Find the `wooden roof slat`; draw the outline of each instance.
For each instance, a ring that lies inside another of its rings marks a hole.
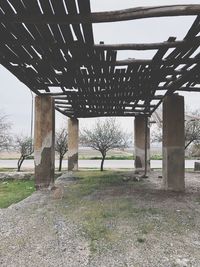
[[[191,27],[190,28],[184,39],[186,40],[190,40],[194,38],[194,36],[195,36],[199,33],[200,29],[200,15],[198,15],[195,20]]]
[[[145,105],[146,105],[145,111],[149,111],[151,99],[155,95],[156,91],[157,88],[161,80],[162,75],[159,75],[160,71],[166,68],[167,67],[162,65],[163,58],[166,53],[168,50],[168,48],[166,47],[161,47],[154,56],[152,60],[152,64],[150,66],[150,78],[145,80],[147,81],[146,86],[149,87],[149,88],[146,93]],[[173,42],[177,39],[174,37],[168,37],[170,38],[166,41],[169,42]]]
[[[66,44],[70,45],[74,41],[72,33],[69,25],[60,25],[60,28]],[[62,15],[66,15],[65,7],[64,6],[63,1],[53,0],[51,0],[51,2],[56,13],[57,14]]]
[[[85,38],[84,38],[86,43],[92,45],[94,42],[93,33],[92,24],[90,23],[86,24],[82,24],[83,32]],[[87,15],[91,13],[90,2],[90,0],[78,0],[78,2],[80,14]]]
[[[64,0],[66,5],[69,16],[71,15],[74,16],[78,15],[77,10],[76,4],[75,0]],[[83,36],[81,30],[80,25],[76,24],[74,24],[73,22],[71,23],[75,34],[77,38],[80,42],[84,42]]]
[[[0,63],[10,71],[21,81],[37,94],[50,95],[56,99],[56,109],[64,114],[72,117],[77,116],[85,117],[100,116],[133,116],[137,114],[144,114],[149,116],[161,102],[165,94],[172,94],[177,90],[200,91],[200,63],[200,59],[197,50],[200,45],[200,37],[198,36],[200,29],[199,17],[197,17],[183,41],[175,41],[175,38],[170,38],[167,42],[151,44],[94,45],[94,40],[91,21],[100,17],[109,15],[104,13],[91,13],[89,0],[40,0],[42,12],[37,1],[10,0],[13,8],[5,1],[0,2]],[[120,13],[119,19],[125,19],[141,16],[151,16],[157,14],[164,15],[173,15],[177,12],[187,12],[198,13],[198,7],[193,5],[189,9],[184,5],[175,9],[171,7],[131,9],[127,11],[108,12],[112,19]],[[151,49],[156,48],[157,52],[151,60],[139,59],[117,60],[117,50],[126,49]],[[55,19],[53,23],[49,25],[49,21],[35,21],[31,23],[14,23],[12,19],[27,18],[37,17],[41,20],[46,19]],[[175,49],[166,57],[167,50],[172,47]],[[162,90],[164,94],[158,95],[157,90]],[[81,23],[77,23],[76,18],[81,19]],[[75,19],[69,23],[68,19]],[[85,17],[91,20],[84,21]],[[66,21],[62,24],[63,17]],[[54,87],[58,87],[56,91]]]

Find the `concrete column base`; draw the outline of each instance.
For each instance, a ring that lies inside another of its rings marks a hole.
[[[184,147],[185,143],[184,120],[184,97],[178,95],[166,96],[163,103],[163,183],[164,189],[168,190],[179,191],[184,191],[185,187],[185,152]]]
[[[68,121],[68,171],[78,171],[78,151],[79,133],[79,123],[78,119],[74,118],[69,118]]]
[[[46,188],[54,184],[55,158],[55,114],[54,101],[51,97],[47,96],[36,96],[35,101],[35,122],[34,151],[35,173],[35,185],[37,190],[39,189]]]

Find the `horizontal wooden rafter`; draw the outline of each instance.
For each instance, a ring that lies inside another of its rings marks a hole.
[[[172,48],[185,46],[189,46],[197,44],[200,44],[200,37],[197,37],[191,40],[172,41],[171,42],[169,41],[157,43],[135,43],[117,44],[96,44],[93,46],[95,49],[108,50],[156,50],[160,48]]]
[[[0,16],[0,21],[5,21],[9,20],[9,22],[14,23],[20,23],[43,24],[78,24],[110,22],[133,20],[145,18],[161,17],[176,16],[183,16],[200,15],[200,5],[175,5],[171,6],[162,6],[142,7],[113,11],[102,12],[98,12],[87,14],[78,14],[60,15],[60,16],[47,14],[33,15],[30,14],[29,16],[15,14],[8,16]]]

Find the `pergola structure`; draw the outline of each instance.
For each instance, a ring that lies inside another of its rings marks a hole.
[[[37,188],[49,186],[53,180],[54,168],[54,108],[69,117],[69,170],[78,169],[78,118],[83,118],[113,116],[128,116],[135,117],[136,168],[144,168],[148,148],[147,141],[149,134],[147,120],[162,102],[164,102],[163,129],[164,133],[163,170],[165,185],[167,189],[184,190],[184,98],[173,93],[179,91],[200,91],[200,54],[198,50],[200,43],[200,5],[180,5],[156,7],[143,7],[107,12],[91,13],[90,0],[1,0],[0,5],[0,63],[31,89],[36,95],[35,156],[36,184]],[[178,16],[188,16],[189,14],[195,16],[194,22],[183,40],[178,40],[174,37],[170,37],[162,43],[136,44],[132,43],[126,44],[95,44],[92,25],[96,23],[142,19],[155,17]],[[137,59],[117,60],[117,51],[122,50],[153,50],[158,50],[151,60]]]

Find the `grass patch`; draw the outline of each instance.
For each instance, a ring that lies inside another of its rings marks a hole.
[[[200,198],[199,196],[196,200],[196,203],[197,201],[200,205]]]
[[[22,180],[18,181],[14,180],[12,181],[6,181],[0,182],[0,208],[6,208],[11,205],[11,204],[16,203],[24,199],[30,195],[35,191],[34,182],[33,180]]]
[[[12,172],[16,171],[16,168],[6,168],[2,167],[1,169],[0,167],[0,172]]]
[[[152,155],[150,159],[153,160],[162,160],[163,159],[162,155],[158,154],[154,154],[156,155]]]
[[[125,223],[129,222],[134,225],[134,221],[138,220],[142,217],[145,217],[145,221],[150,217],[159,212],[154,208],[141,208],[136,205],[133,197],[127,194],[127,189],[131,187],[144,187],[144,181],[138,182],[132,181],[124,182],[122,178],[127,172],[106,171],[102,172],[98,171],[82,171],[76,173],[75,182],[69,185],[66,196],[62,203],[65,214],[74,222],[79,222],[81,225],[82,233],[89,241],[90,245],[90,249],[92,253],[106,249],[111,249],[116,243],[123,239],[122,233],[118,232],[117,227],[119,222]],[[155,226],[144,224],[139,224],[140,226],[138,230],[142,236],[147,234],[153,230]],[[110,197],[108,192],[112,192],[113,195]]]
[[[92,171],[85,171],[77,172],[76,174],[76,178],[79,178],[77,182],[70,186],[70,188],[68,196],[74,200],[76,198],[78,202],[82,197],[89,195],[90,195],[96,191],[103,191],[108,188],[118,187],[122,187],[125,185],[129,185],[133,184],[136,186],[141,185],[139,186],[143,185],[143,181],[139,182],[141,183],[131,181],[125,182],[123,180],[124,173],[119,171],[117,172],[109,171],[105,171],[103,172],[91,170]]]
[[[121,199],[118,201],[110,201],[104,202],[96,200],[86,200],[81,203],[80,209],[76,211],[73,215],[75,221],[80,221],[82,226],[83,232],[85,236],[90,242],[90,249],[92,253],[94,253],[101,250],[101,251],[107,247],[111,248],[120,238],[120,236],[116,230],[116,221],[119,220],[125,216],[128,216],[128,213],[131,213],[129,202],[129,201]]]
[[[110,155],[106,156],[106,160],[135,160],[135,156],[133,155],[111,155],[109,156]],[[100,160],[103,158],[100,156],[80,156],[79,159],[82,160]],[[162,160],[162,155],[156,154],[151,156],[151,160]]]
[[[176,210],[163,208],[155,205],[144,205],[146,196],[145,191],[148,190],[148,184],[146,181],[136,182],[130,179],[127,183],[123,181],[123,177],[131,172],[115,171],[105,171],[103,172],[91,170],[92,171],[80,171],[75,174],[73,183],[68,184],[66,194],[59,206],[66,217],[74,223],[79,225],[80,232],[86,239],[90,245],[90,251],[95,254],[102,253],[117,247],[122,251],[126,248],[122,244],[127,241],[133,243],[137,247],[150,240],[153,235],[157,238],[162,238],[163,232],[167,235],[172,235],[176,234],[180,236],[184,235],[186,229],[195,229],[195,221],[193,217],[189,216],[187,212],[177,212]],[[144,190],[144,201],[140,199],[142,190]],[[149,195],[146,200],[149,201]]]
[[[136,158],[132,155],[112,155],[110,156],[106,156],[106,160],[132,160]],[[100,160],[103,158],[100,156],[80,156],[79,159],[82,160]]]

